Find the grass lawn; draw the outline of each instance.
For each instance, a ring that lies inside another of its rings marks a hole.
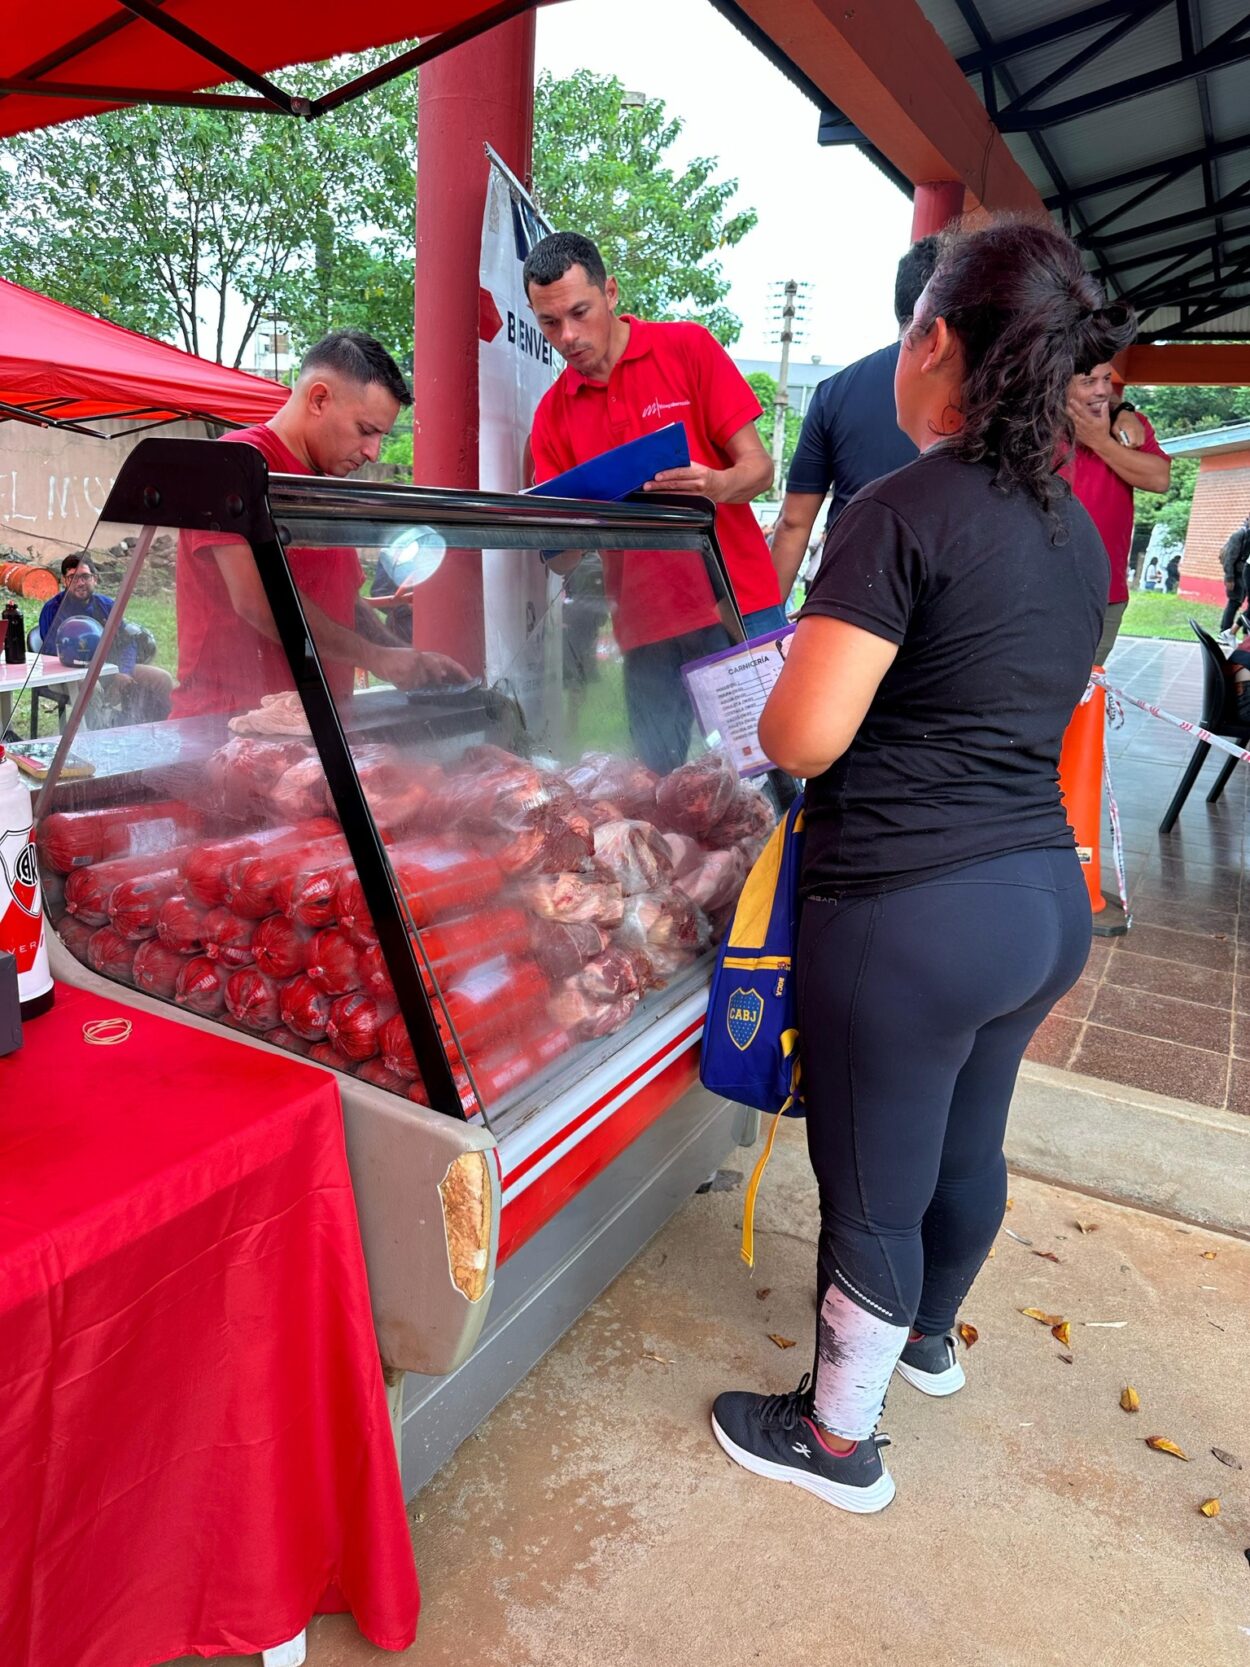
[[[1133,591],[1120,630],[1120,636],[1195,642],[1188,622],[1191,617],[1212,634],[1218,634],[1222,612],[1222,606],[1188,600],[1177,594],[1155,592]]]

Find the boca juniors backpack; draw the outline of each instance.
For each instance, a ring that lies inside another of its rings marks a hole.
[[[745,1194],[741,1254],[748,1267],[753,1266],[753,1218],[756,1197],[782,1115],[802,1115],[794,961],[799,915],[799,886],[803,845],[803,799],[800,794],[779,823],[744,883],[731,927],[720,947],[712,979],[702,1045],[700,1076],[705,1087],[727,1099],[775,1114],[764,1151],[757,1163]]]

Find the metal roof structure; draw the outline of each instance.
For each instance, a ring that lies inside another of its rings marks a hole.
[[[1250,421],[1197,432],[1160,441],[1161,448],[1170,456],[1205,456],[1231,452],[1250,451]]]
[[[1250,340],[1250,6],[1237,0],[917,0],[919,10],[956,63],[1036,191],[1082,247],[1109,294],[1131,300],[1140,313],[1142,341]],[[821,144],[856,144],[907,192],[911,184],[732,0],[712,0],[819,104]]]

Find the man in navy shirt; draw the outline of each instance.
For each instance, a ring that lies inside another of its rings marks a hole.
[[[60,623],[76,618],[89,618],[104,626],[114,606],[114,599],[96,592],[97,573],[89,556],[85,552],[66,555],[61,564],[63,591],[44,605],[39,618],[40,652],[54,658],[57,653],[57,633]],[[169,716],[172,679],[168,672],[157,666],[137,663],[137,642],[125,639],[120,632],[114,656],[119,669],[112,686],[126,722],[155,721]]]
[[[783,600],[788,597],[803,561],[820,506],[832,486],[833,497],[826,528],[831,527],[853,497],[870,482],[916,459],[916,446],[898,429],[894,401],[894,372],[900,349],[897,341],[840,370],[821,383],[808,410],[787,477],[787,489],[771,548]],[[895,313],[901,328],[910,321],[917,301],[936,265],[939,238],[931,235],[913,244],[898,265],[895,288]]]

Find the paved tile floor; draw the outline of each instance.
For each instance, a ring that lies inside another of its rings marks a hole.
[[[1046,1021],[1029,1049],[1031,1059],[1190,1101],[1250,1114],[1250,888],[1243,885],[1243,844],[1250,770],[1238,766],[1216,805],[1204,802],[1223,758],[1212,751],[1173,830],[1162,836],[1157,828],[1195,743],[1185,732],[1127,705],[1122,726],[1107,731],[1112,776],[1122,820],[1133,926],[1124,937],[1096,938],[1083,976]],[[1197,645],[1127,638],[1117,645],[1107,670],[1111,681],[1183,718],[1196,719],[1201,712],[1201,664]],[[1109,837],[1103,824],[1104,893],[1116,896]]]

